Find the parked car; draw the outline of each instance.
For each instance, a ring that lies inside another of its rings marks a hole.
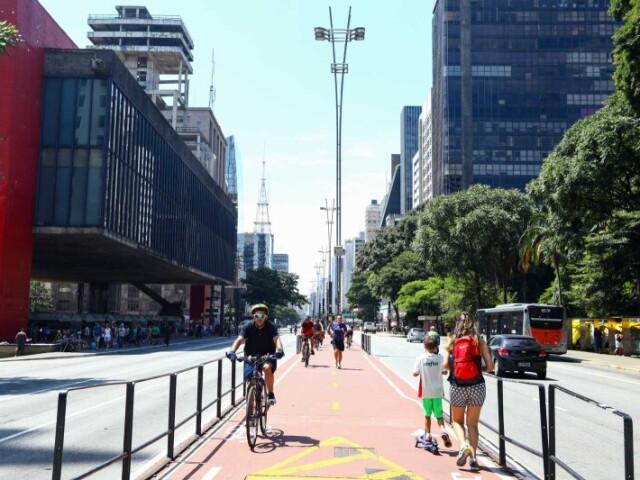
[[[408,332],[406,337],[406,341],[409,342],[413,342],[415,341],[420,342],[424,341],[425,337],[425,333],[423,329],[419,328],[411,328]]]
[[[538,378],[542,379],[546,378],[547,370],[547,356],[536,339],[530,336],[506,334],[493,336],[489,344],[494,366],[494,375],[501,376],[506,372],[517,372],[521,374],[528,372],[536,373]]]

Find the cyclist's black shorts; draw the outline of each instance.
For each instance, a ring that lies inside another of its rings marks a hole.
[[[252,372],[253,366],[250,364],[245,362],[244,367],[244,375],[245,381],[249,381],[253,377]],[[273,374],[274,373],[275,373],[277,369],[277,361],[278,360],[275,359],[271,360],[267,361],[269,362],[264,362],[271,364]]]

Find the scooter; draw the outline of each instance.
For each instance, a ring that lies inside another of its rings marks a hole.
[[[415,448],[421,447],[435,455],[439,454],[437,439],[433,435],[428,441],[425,434],[424,434],[416,438],[415,443]]]

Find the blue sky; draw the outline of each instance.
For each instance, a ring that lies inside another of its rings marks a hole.
[[[289,253],[291,271],[300,275],[300,292],[308,295],[315,277],[314,265],[322,260],[318,251],[327,247],[326,217],[319,207],[335,198],[335,105],[330,42],[315,42],[312,29],[317,26],[329,27],[329,6],[333,8],[334,28],[346,28],[349,5],[352,6],[352,27],[366,27],[366,41],[348,43],[349,72],[345,80],[343,116],[343,219],[342,224],[343,238],[351,238],[364,228],[364,212],[371,199],[382,200],[391,176],[390,154],[400,152],[400,112],[403,105],[422,105],[431,83],[431,38],[432,0],[360,0],[327,2],[314,0],[150,0],[131,4],[146,5],[152,15],[180,15],[194,40],[194,73],[191,78],[190,106],[208,105],[211,73],[211,51],[215,50],[215,84],[217,95],[214,112],[226,136],[234,135],[241,155],[242,185],[240,231],[252,231],[257,209],[263,156],[267,163],[267,184],[276,253]],[[87,47],[88,14],[117,14],[114,7],[128,2],[102,0],[39,0],[52,16],[80,47]]]

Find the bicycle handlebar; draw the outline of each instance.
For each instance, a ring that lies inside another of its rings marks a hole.
[[[238,357],[235,359],[239,362],[245,362],[252,363],[261,362],[265,362],[269,360],[276,360],[278,359],[276,355],[274,354],[265,354],[267,355],[249,356]]]

